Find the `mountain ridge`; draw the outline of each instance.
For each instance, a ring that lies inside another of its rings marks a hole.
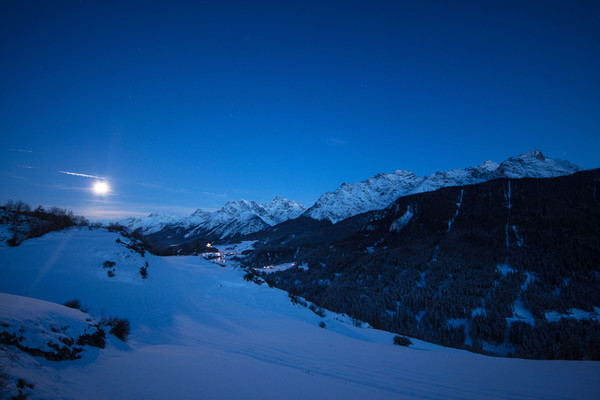
[[[271,202],[259,203],[242,199],[228,202],[219,210],[211,212],[199,209],[187,217],[178,217],[165,214],[151,214],[147,217],[126,219],[120,222],[130,233],[137,232],[150,238],[153,245],[165,247],[165,243],[189,246],[197,240],[224,240],[256,233],[290,220],[302,217],[335,223],[365,212],[385,209],[400,197],[420,193],[432,191],[445,187],[460,186],[480,183],[499,178],[547,178],[568,175],[583,169],[565,160],[557,160],[545,157],[540,150],[534,150],[507,159],[500,164],[488,160],[475,167],[458,168],[447,171],[439,171],[424,177],[419,176],[412,172],[403,170],[397,170],[390,174],[380,173],[363,181],[352,183],[344,183],[332,192],[326,192],[308,209],[299,203],[276,196]]]
[[[497,178],[523,178],[528,177],[547,178],[571,174],[583,168],[564,160],[556,160],[545,157],[540,150],[533,150],[517,156],[511,157],[499,164],[488,160],[476,167],[458,168],[447,171],[439,171],[425,177],[421,177],[409,171],[397,170],[391,174],[378,174],[366,180],[350,184],[345,182],[336,190],[324,194],[302,215],[320,220],[327,219],[334,223],[364,212],[385,208],[398,198],[403,196],[437,190],[443,187],[457,186],[480,183]]]
[[[144,235],[154,234],[164,229],[179,229],[188,230],[186,238],[201,232],[215,237],[224,238],[252,233],[280,223],[287,220],[296,218],[304,212],[305,207],[296,201],[292,201],[276,196],[271,202],[259,203],[242,199],[228,202],[219,210],[211,212],[199,209],[187,217],[179,217],[171,215],[154,213],[142,218],[129,218],[119,222],[131,233],[136,231]]]

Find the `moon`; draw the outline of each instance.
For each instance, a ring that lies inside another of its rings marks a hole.
[[[110,192],[110,188],[107,182],[105,181],[96,181],[93,186],[93,192],[97,195],[106,195]]]

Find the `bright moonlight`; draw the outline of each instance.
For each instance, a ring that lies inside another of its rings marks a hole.
[[[105,195],[109,193],[110,189],[110,188],[107,182],[103,181],[98,181],[94,183],[93,188],[93,192],[97,195]]]

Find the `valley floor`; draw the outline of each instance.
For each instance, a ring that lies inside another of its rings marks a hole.
[[[100,230],[71,229],[24,242],[18,248],[0,247],[0,293],[0,321],[8,325],[21,324],[27,334],[34,326],[52,321],[56,324],[77,326],[87,315],[59,305],[76,297],[95,316],[118,316],[131,320],[131,334],[126,344],[109,334],[106,349],[85,346],[81,359],[73,361],[51,361],[19,352],[19,359],[5,367],[9,374],[35,384],[29,398],[58,399],[230,399],[318,399],[322,398],[371,399],[593,399],[600,393],[600,362],[540,361],[489,357],[417,341],[409,348],[392,345],[394,334],[367,328],[355,327],[347,317],[331,313],[322,318],[301,305],[293,305],[285,292],[243,280],[244,271],[227,262],[222,266],[198,257],[158,257],[136,253],[115,241],[120,235]],[[109,277],[103,263],[107,260],[115,262],[114,277]],[[148,279],[142,279],[138,269],[148,261]]]

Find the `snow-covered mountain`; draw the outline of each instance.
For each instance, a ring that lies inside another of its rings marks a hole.
[[[339,221],[364,212],[385,208],[399,197],[419,193],[436,190],[443,187],[466,185],[479,183],[498,178],[522,178],[526,177],[547,178],[571,174],[581,170],[580,167],[564,160],[555,160],[546,157],[537,149],[508,159],[499,164],[492,161],[487,161],[476,167],[461,168],[440,172],[436,172],[423,178],[411,172],[398,170],[391,174],[379,174],[364,181],[351,184],[343,183],[336,191],[324,193],[303,215],[319,220],[327,219],[335,223]]]
[[[181,224],[186,220],[184,218],[169,214],[161,213],[152,213],[147,216],[140,218],[128,218],[120,222],[128,231],[132,232],[140,229],[143,233],[148,234],[156,232],[167,226],[175,224]]]
[[[444,187],[474,184],[502,177],[515,178],[533,177],[538,178],[547,178],[571,174],[582,169],[567,161],[547,158],[538,150],[507,159],[500,164],[489,160],[476,167],[459,168],[448,171],[436,172],[424,178],[408,171],[398,170],[390,174],[381,173],[364,181],[351,184],[345,183],[334,191],[323,194],[312,207],[306,209],[300,203],[277,197],[271,202],[261,203],[244,200],[228,202],[218,211],[210,212],[199,209],[187,218],[164,214],[154,214],[141,218],[130,218],[120,222],[130,232],[138,230],[143,234],[148,235],[167,229],[182,229],[186,231],[185,238],[197,236],[207,236],[219,238],[225,238],[253,233],[303,215],[318,220],[329,220],[334,223],[364,212],[385,208],[401,196],[431,191]]]
[[[154,214],[141,218],[130,218],[120,222],[130,232],[138,230],[147,235],[157,232],[166,228],[182,228],[188,230],[187,237],[192,236],[201,232],[208,235],[222,238],[252,233],[299,216],[305,211],[305,207],[298,202],[280,198],[276,196],[272,202],[258,203],[253,201],[239,200],[226,203],[219,211],[210,212],[199,209],[187,217],[180,217],[162,214]]]
[[[582,168],[566,160],[552,159],[545,157],[538,149],[515,157],[512,157],[500,164],[495,173],[496,177],[521,178],[523,177],[544,178],[548,178],[571,174],[582,170]]]

